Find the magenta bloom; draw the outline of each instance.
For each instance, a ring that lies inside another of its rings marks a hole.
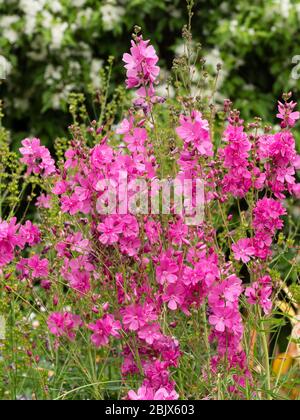
[[[299,120],[300,116],[300,112],[295,112],[294,109],[296,106],[298,104],[292,101],[284,103],[278,102],[278,110],[279,112],[276,117],[282,120],[281,125],[282,128],[290,127],[294,127],[297,121]]]
[[[169,391],[165,388],[161,387],[156,392],[153,388],[145,386],[143,386],[138,389],[137,394],[136,392],[132,390],[128,392],[128,399],[131,400],[177,400],[179,397],[175,390]]]
[[[100,223],[98,226],[98,230],[101,234],[99,238],[100,242],[105,245],[111,245],[117,243],[119,240],[119,236],[122,232],[122,226],[121,226],[119,218],[114,216],[110,216],[105,219],[104,223]]]
[[[214,310],[214,314],[209,317],[209,323],[213,326],[215,327],[216,331],[223,333],[223,331],[224,333],[226,328],[230,330],[232,329],[234,324],[236,320],[236,312],[232,309],[228,307],[224,307],[226,308],[215,308]]]
[[[271,298],[272,294],[272,279],[268,276],[264,276],[256,282],[252,283],[251,286],[246,289],[245,295],[249,304],[256,305],[256,304],[260,305],[263,310],[265,314],[269,314],[272,308],[272,302]]]
[[[53,174],[56,172],[55,163],[50,154],[49,150],[44,146],[40,145],[40,140],[36,138],[30,139],[26,138],[22,142],[23,147],[19,149],[23,157],[20,161],[27,165],[27,174],[31,174],[32,172],[35,174],[40,174],[45,177]]]
[[[41,233],[38,227],[34,225],[33,225],[31,221],[26,221],[26,223],[22,226],[21,226],[19,231],[20,237],[23,241],[25,245],[26,242],[29,246],[32,246],[38,244],[41,240]]]
[[[34,256],[28,259],[28,266],[31,271],[31,274],[33,278],[43,278],[48,276],[49,274],[49,270],[48,265],[49,267],[49,261],[46,259],[40,259],[39,255],[34,255]]]
[[[39,255],[34,255],[33,257],[26,259],[21,259],[17,265],[17,268],[21,273],[23,277],[30,277],[33,279],[40,278],[44,278],[48,277],[49,273],[49,261],[46,259],[40,259]]]
[[[171,310],[177,310],[178,306],[181,306],[184,302],[184,301],[186,294],[186,290],[185,286],[181,283],[179,282],[174,283],[176,284],[169,284],[165,292],[162,297],[163,302],[168,302],[168,308]]]
[[[66,259],[62,270],[62,274],[69,283],[70,287],[80,293],[85,294],[89,292],[91,286],[90,283],[90,273],[94,270],[94,266],[90,263],[85,255],[79,257],[71,260]],[[76,251],[76,246],[75,248],[71,247]]]
[[[123,60],[125,63],[125,67],[127,71],[127,77],[126,84],[128,88],[133,88],[138,87],[144,83],[147,84],[153,84],[158,76],[160,71],[159,67],[156,65],[158,61],[158,57],[155,50],[153,46],[149,45],[150,40],[144,41],[140,36],[136,41],[132,41],[131,44],[130,54],[126,53],[123,56]]]
[[[62,313],[56,312],[57,313],[52,313],[49,317],[47,322],[50,332],[57,337],[67,336],[72,342],[76,338],[76,330],[83,324],[79,316],[66,312]]]
[[[160,333],[160,328],[159,324],[153,324],[151,325],[147,325],[138,331],[138,337],[143,340],[148,344],[151,345],[153,345],[154,341],[159,340],[162,336],[161,331]]]
[[[195,147],[202,156],[213,156],[213,148],[210,136],[208,120],[202,119],[202,114],[195,110],[190,117],[182,115],[180,117],[180,126],[176,130],[179,137],[186,143],[191,143],[193,147]]]
[[[18,234],[19,225],[17,223],[17,218],[13,218],[9,221],[0,221],[0,268],[10,263],[14,258],[14,252],[16,246],[23,248],[25,244],[26,240],[22,236]]]
[[[131,331],[138,331],[143,327],[149,322],[157,320],[157,315],[154,309],[153,305],[149,304],[139,305],[141,304],[133,304],[121,310],[122,318],[123,323],[125,328]]]
[[[36,203],[36,207],[40,208],[49,209],[51,208],[51,196],[47,194],[41,194],[37,199]]]
[[[103,169],[106,165],[111,163],[113,159],[114,154],[113,149],[105,144],[101,144],[103,145],[98,145],[93,148],[91,154],[91,163],[94,169]]]
[[[132,133],[125,135],[124,139],[128,146],[128,149],[133,153],[142,153],[146,150],[144,146],[148,136],[146,129],[142,128],[134,128],[132,132]]]
[[[248,263],[250,261],[251,257],[255,255],[255,249],[252,244],[252,240],[247,238],[245,239],[240,239],[237,243],[232,245],[232,249],[234,253],[234,256],[236,260],[240,260],[244,263]]]
[[[270,198],[265,198],[258,201],[254,210],[254,220],[253,224],[256,231],[267,231],[273,235],[277,229],[282,229],[283,225],[283,222],[280,217],[286,214],[286,211],[280,202]]]
[[[111,336],[119,338],[120,336],[119,331],[122,327],[120,322],[115,320],[114,315],[106,314],[103,318],[98,320],[94,323],[89,324],[88,327],[93,333],[91,337],[91,341],[97,348],[108,345],[109,341],[109,337]]]
[[[176,282],[178,278],[178,274],[179,268],[178,263],[174,261],[172,257],[172,253],[169,251],[165,252],[160,258],[160,264],[156,269],[156,275],[158,283],[162,285],[165,284],[171,284]]]

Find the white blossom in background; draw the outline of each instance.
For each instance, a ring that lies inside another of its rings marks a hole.
[[[42,12],[45,6],[46,2],[46,0],[20,0],[19,6],[22,11],[24,12],[25,16],[25,34],[30,35],[35,32],[34,31],[36,26],[36,20],[38,13]]]
[[[55,13],[58,13],[62,11],[63,10],[63,6],[62,5],[61,0],[50,0],[48,3],[48,5],[51,11]]]
[[[93,59],[91,63],[90,72],[90,76],[91,82],[94,88],[97,89],[101,88],[102,84],[102,80],[100,74],[100,72],[103,67],[103,60],[97,59]]]
[[[222,59],[220,51],[218,48],[214,48],[206,53],[205,56],[206,61],[206,65],[210,66],[212,71],[216,74],[217,70],[217,66],[219,63],[222,67],[220,73],[219,71],[218,84],[218,89],[222,86],[228,75],[228,72],[226,68]]]
[[[156,94],[164,98],[174,98],[175,94],[175,90],[173,86],[168,84],[166,81],[162,81],[156,88]]]
[[[53,23],[53,16],[48,10],[44,10],[42,13],[42,22],[43,28],[47,29],[51,29],[51,27]]]
[[[51,47],[54,49],[58,49],[60,48],[64,37],[65,31],[66,31],[68,27],[68,23],[66,22],[61,22],[59,23],[55,23],[51,28],[51,34],[52,40]]]
[[[236,19],[232,19],[230,22],[229,27],[230,32],[233,34],[235,34],[236,33],[239,26],[238,21]]]
[[[87,0],[72,0],[72,6],[77,7],[75,8],[80,8],[85,5],[86,1]]]
[[[81,71],[81,64],[77,61],[69,61],[69,65],[68,72],[70,77],[73,77],[79,75]]]
[[[9,74],[11,73],[12,67],[11,63],[7,60],[4,56],[0,55],[0,80],[2,79],[6,79]]]
[[[100,7],[101,12],[102,16],[103,28],[108,31],[112,30],[121,20],[125,12],[124,8],[120,7],[121,6],[116,5],[116,1],[112,0],[110,0]]]
[[[86,26],[92,18],[93,14],[93,9],[89,7],[86,8],[86,9],[78,11],[78,12],[76,20],[76,27]],[[75,29],[74,27],[73,31]]]
[[[17,31],[12,28],[13,25],[19,21],[19,17],[15,15],[7,15],[9,16],[4,16],[0,18],[0,27],[2,31],[2,37],[6,38],[11,44],[15,43],[17,40],[19,35],[18,35]]]
[[[290,1],[291,0],[276,0],[275,2],[279,10],[281,15],[285,18],[287,19],[288,18],[291,11],[292,5]]]
[[[61,66],[55,67],[51,64],[47,65],[44,76],[45,80],[48,85],[50,85],[54,82],[52,81],[60,81],[62,78],[62,68]]]

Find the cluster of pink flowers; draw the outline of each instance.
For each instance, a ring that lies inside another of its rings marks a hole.
[[[56,172],[55,163],[51,156],[49,151],[46,147],[41,145],[40,139],[35,138],[31,139],[24,139],[22,142],[23,147],[19,149],[23,157],[21,160],[21,162],[27,165],[27,173],[30,174],[33,172],[35,174],[40,174],[45,177],[53,174]]]
[[[254,210],[253,224],[255,235],[254,239],[255,253],[256,257],[263,259],[265,259],[272,254],[271,247],[273,238],[277,230],[282,229],[283,225],[283,221],[280,217],[286,214],[286,210],[285,210],[280,202],[273,199],[265,198],[258,201]]]
[[[40,232],[38,228],[29,221],[22,225],[17,224],[17,218],[13,218],[9,221],[0,221],[0,268],[10,263],[14,259],[16,250],[18,247],[21,251],[26,245],[33,246],[39,243],[41,239]]]
[[[193,150],[197,150],[199,155],[209,157],[213,156],[213,147],[210,136],[210,131],[208,121],[202,118],[202,114],[198,111],[194,110],[191,114],[191,116],[187,116],[181,115],[179,119],[180,125],[176,130],[178,135],[184,142],[187,149],[190,147]]]
[[[137,36],[132,42],[130,53],[125,53],[123,59],[127,73],[127,78],[126,82],[127,88],[138,88],[137,92],[137,99],[134,100],[134,105],[143,108],[145,112],[149,111],[155,103],[164,101],[163,99],[155,95],[155,90],[154,88],[161,69],[157,65],[159,59],[153,46],[149,44],[150,40],[144,41],[142,36]]]
[[[263,188],[266,177],[264,173],[262,173],[258,167],[254,166],[250,162],[250,153],[252,150],[252,144],[244,130],[243,121],[239,119],[239,115],[233,114],[229,119],[229,124],[224,133],[224,141],[229,144],[225,148],[220,150],[220,155],[224,160],[224,166],[228,171],[228,172],[222,181],[223,192],[232,194],[235,197],[240,198],[245,197],[252,187],[259,190]]]
[[[279,100],[278,105],[278,112],[277,117],[282,120],[281,125],[282,128],[294,127],[296,123],[300,118],[300,112],[294,111],[295,107],[296,109],[297,103],[292,101],[290,102],[286,101],[285,103],[281,103]]]
[[[91,277],[95,269],[94,265],[89,262],[88,257],[84,255],[81,255],[76,258],[65,258],[61,273],[64,279],[68,282],[70,287],[75,290],[81,294],[85,294],[89,292],[91,288]]]
[[[17,265],[18,272],[19,271],[20,271],[22,278],[29,278],[33,279],[42,278],[47,278],[49,274],[49,261],[46,259],[40,259],[39,255],[35,255],[30,258],[22,258]]]
[[[252,283],[251,286],[246,289],[245,294],[249,303],[253,305],[257,305],[261,306],[265,314],[269,314],[272,308],[272,302],[271,298],[272,294],[272,280],[270,276],[265,276],[261,278],[256,282]]]
[[[59,338],[62,337],[66,337],[72,341],[76,338],[76,332],[82,324],[82,322],[79,316],[72,314],[68,312],[61,313],[57,312],[53,312],[49,317],[47,322],[49,330],[52,334]]]
[[[89,324],[89,328],[93,333],[91,340],[96,347],[100,347],[103,346],[108,345],[110,336],[117,337],[115,338],[120,338],[120,334],[119,331],[122,327],[120,322],[115,320],[113,315],[106,314],[103,318],[98,320],[94,323]]]
[[[177,395],[175,391],[175,383],[170,378],[169,368],[178,365],[179,352],[178,347],[178,342],[174,338],[164,335],[158,322],[159,313],[160,307],[151,302],[142,304],[136,303],[130,305],[121,310],[123,327],[126,333],[133,334],[133,339],[137,347],[139,363],[133,355],[129,345],[125,346],[124,351],[124,360],[122,368],[122,372],[125,377],[131,374],[136,374],[140,373],[139,364],[143,368],[144,380],[142,386],[136,394],[131,390],[128,395],[128,399],[141,399],[141,395],[144,395],[145,399],[151,399],[150,396],[159,395],[164,399],[177,399]]]
[[[158,58],[153,47],[139,35],[132,43],[130,54],[123,55],[127,74],[127,87],[137,89],[138,99],[133,101],[138,112],[131,111],[115,131],[122,144],[112,148],[109,137],[102,137],[102,130],[97,131],[98,143],[90,150],[80,139],[74,138],[65,155],[64,167],[58,172],[48,150],[41,145],[38,139],[24,140],[21,150],[28,172],[43,176],[53,175],[54,185],[52,192],[38,198],[37,205],[45,209],[50,208],[52,196],[58,201],[65,222],[63,226],[49,228],[53,237],[52,256],[45,247],[41,255],[36,254],[27,258],[20,257],[17,267],[22,279],[41,280],[41,284],[48,292],[61,286],[67,287],[73,305],[83,301],[85,310],[78,316],[66,311],[51,313],[48,319],[49,330],[56,338],[58,345],[61,338],[74,339],[79,328],[88,333],[92,343],[98,350],[110,346],[117,340],[120,344],[123,361],[121,370],[124,379],[139,380],[136,391],[130,389],[127,399],[177,399],[176,384],[171,373],[179,366],[181,354],[179,341],[169,333],[173,327],[175,336],[177,315],[189,317],[203,306],[206,310],[209,330],[209,341],[216,350],[210,362],[212,373],[219,373],[224,366],[237,385],[229,389],[233,392],[243,389],[251,380],[243,342],[244,326],[240,308],[241,296],[246,296],[249,305],[258,305],[266,315],[271,311],[272,280],[267,274],[264,262],[272,255],[272,245],[276,232],[283,228],[283,216],[287,213],[281,202],[286,193],[296,192],[295,171],[299,165],[293,137],[289,130],[299,117],[294,103],[280,104],[279,109],[283,129],[277,134],[252,134],[247,131],[237,112],[231,112],[223,138],[224,145],[218,150],[214,150],[209,123],[199,111],[187,109],[181,113],[176,132],[183,146],[176,149],[180,180],[204,180],[206,204],[220,206],[235,199],[247,201],[249,195],[262,197],[249,205],[248,213],[252,226],[244,225],[244,239],[228,229],[227,241],[218,244],[218,235],[211,219],[194,226],[187,226],[183,215],[170,214],[167,224],[157,215],[138,215],[131,211],[128,201],[134,194],[133,181],[143,178],[148,183],[157,178],[159,167],[149,131],[153,126],[148,112],[158,101],[154,89],[159,73]],[[21,250],[27,245],[33,246],[40,242],[40,232],[30,221],[20,226],[14,220],[0,223],[0,268],[13,261],[16,246]],[[109,204],[109,188],[121,191],[125,175],[128,191],[119,197],[118,208],[123,207],[124,212],[105,212]],[[256,280],[245,289],[242,283],[245,279],[236,270],[242,264],[257,268]],[[54,273],[65,281],[54,278],[55,286],[49,281],[50,262],[54,252],[56,257]],[[232,215],[226,214],[227,219],[229,226]],[[55,306],[59,305],[59,299],[55,298]],[[203,369],[204,378],[209,373]]]
[[[211,290],[209,294],[208,299],[211,314],[209,318],[209,323],[214,327],[209,340],[216,341],[218,346],[218,356],[213,357],[211,362],[212,370],[217,372],[219,364],[225,363],[231,369],[235,370],[234,379],[236,383],[236,388],[232,387],[231,391],[237,391],[239,387],[245,387],[247,381],[251,383],[251,375],[247,365],[246,356],[242,346],[242,342],[244,329],[242,318],[239,308],[239,299],[243,292],[242,281],[234,274],[228,276],[225,280],[219,281]]]

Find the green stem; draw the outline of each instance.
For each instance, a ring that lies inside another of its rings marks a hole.
[[[271,373],[270,368],[269,349],[267,335],[265,330],[262,330],[261,337],[263,346],[264,358],[265,371],[267,388],[266,387],[267,394],[267,398],[268,400],[272,400],[271,393]],[[263,317],[260,316],[261,324],[263,321]]]

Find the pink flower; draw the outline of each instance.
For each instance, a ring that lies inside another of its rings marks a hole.
[[[175,390],[169,391],[165,388],[159,388],[161,389],[157,390],[154,396],[154,400],[178,400],[179,396]]]
[[[158,61],[158,57],[153,46],[149,45],[149,41],[144,41],[142,37],[138,37],[136,40],[131,42],[132,46],[130,50],[130,54],[126,53],[123,56],[123,60],[125,63],[125,67],[127,71],[127,81],[126,79],[127,88],[131,88],[138,87],[144,83],[147,84],[153,84],[158,76],[160,70],[158,66],[156,65]]]
[[[186,295],[185,289],[186,291],[186,289],[184,285],[178,282],[174,283],[176,284],[169,284],[165,292],[162,297],[163,302],[168,302],[168,308],[171,310],[177,310],[178,306],[180,306],[184,303],[184,299]]]
[[[267,231],[273,235],[277,229],[282,229],[283,225],[283,222],[280,217],[286,214],[286,211],[280,202],[275,200],[271,198],[265,198],[258,201],[254,210],[254,218],[253,225],[256,231]]]
[[[247,300],[249,304],[255,305],[257,304],[261,306],[265,314],[269,314],[272,308],[272,302],[271,298],[272,294],[272,280],[269,276],[265,276],[261,278],[256,282],[252,283],[251,286],[246,289],[245,295],[248,299]]]
[[[100,223],[97,228],[98,230],[101,234],[99,238],[100,242],[105,245],[111,245],[118,242],[119,238],[119,236],[122,232],[122,227],[119,218],[114,216],[109,216],[111,217],[106,217],[104,223]]]
[[[131,390],[128,392],[128,399],[131,400],[153,400],[154,398],[154,392],[152,388],[149,388],[145,386],[143,386],[138,389],[137,394],[135,391]]]
[[[200,155],[207,156],[213,156],[213,148],[210,136],[208,120],[202,119],[202,114],[194,109],[190,117],[182,115],[180,117],[180,126],[176,130],[179,137],[187,143],[191,143],[191,145],[197,149]]]
[[[179,270],[178,263],[173,260],[170,252],[167,252],[161,255],[159,262],[160,264],[156,269],[156,275],[158,283],[164,285],[162,284],[168,283],[166,284],[171,284],[176,282],[178,278],[178,272]]]
[[[114,316],[107,313],[104,317],[98,320],[94,323],[89,324],[88,327],[94,333],[91,337],[92,342],[97,348],[108,345],[109,341],[109,337],[112,336],[118,338],[120,337],[119,331],[122,327],[120,322],[115,320]]]
[[[62,270],[62,274],[69,283],[70,287],[80,293],[84,294],[88,293],[91,287],[90,280],[90,274],[95,268],[88,260],[87,256],[83,255],[71,260],[66,259]]]
[[[159,324],[154,324],[150,325],[146,325],[139,330],[138,333],[138,337],[146,342],[147,344],[151,345],[155,342],[153,341],[159,340],[162,336],[161,331],[160,333],[160,328]]]
[[[50,209],[51,207],[51,197],[50,195],[42,194],[37,198],[36,205],[37,207],[46,209]]]
[[[35,173],[33,174],[40,174],[45,177],[53,174],[56,172],[55,163],[50,154],[49,150],[45,147],[40,145],[40,140],[36,138],[30,139],[26,138],[22,142],[23,147],[19,149],[23,157],[20,161],[28,166],[27,174]]]
[[[253,185],[252,179],[253,175],[259,179],[256,182],[259,187],[263,180],[263,176],[261,179],[256,170],[254,174],[252,174],[249,167],[249,153],[252,147],[247,135],[244,131],[244,127],[241,120],[237,125],[234,125],[230,122],[224,133],[224,141],[228,143],[228,144],[225,148],[220,150],[219,153],[220,157],[224,160],[224,167],[228,169],[228,172],[222,181],[223,191],[225,193],[230,193],[235,197],[243,198]]]
[[[14,255],[15,247],[18,246],[22,248],[24,245],[24,238],[17,233],[19,226],[15,223],[17,222],[16,218],[12,218],[9,222],[0,220],[0,268],[10,263],[14,259]]]
[[[17,265],[17,268],[21,273],[23,277],[27,277],[30,275],[33,279],[38,278],[44,278],[48,277],[49,273],[49,261],[46,259],[40,259],[39,255],[34,255],[34,256],[28,259],[21,259]]]
[[[125,135],[130,133],[133,130],[134,126],[134,119],[135,118],[131,117],[128,119],[125,118],[120,124],[116,131],[117,134]]]
[[[70,275],[66,276],[69,282],[70,287],[80,293],[85,294],[89,292],[91,288],[90,279],[90,277],[88,272],[83,272],[75,271],[70,273],[68,274]]]
[[[145,231],[151,245],[153,245],[160,242],[161,228],[160,224],[152,220],[148,220],[145,224],[144,227]]]
[[[282,120],[281,125],[282,128],[290,127],[294,127],[297,121],[300,117],[300,112],[293,112],[294,109],[297,105],[298,104],[292,101],[290,102],[286,102],[284,103],[278,102],[278,108],[279,112],[276,117]]]
[[[132,134],[129,134],[125,135],[124,139],[128,146],[128,149],[133,153],[143,153],[145,150],[144,144],[148,137],[148,135],[146,129],[142,128],[134,128],[132,132]]]
[[[123,323],[125,328],[131,331],[138,331],[143,327],[149,322],[154,321],[158,318],[155,311],[153,305],[149,304],[139,305],[141,304],[133,304],[121,310],[122,318]]]
[[[56,312],[50,315],[47,322],[50,332],[57,337],[67,336],[72,342],[76,336],[76,330],[83,324],[79,316],[66,312],[62,313]]]
[[[67,192],[68,188],[68,183],[65,181],[57,181],[53,189],[52,190],[53,194],[57,195],[61,195]]]
[[[177,400],[179,397],[175,390],[169,391],[165,388],[160,388],[156,391],[152,388],[144,386],[143,386],[138,389],[137,394],[136,392],[132,390],[128,392],[128,399],[131,400]]]
[[[185,225],[183,221],[181,219],[176,222],[177,223],[172,223],[170,226],[168,234],[173,244],[177,245],[182,246],[183,243],[187,244],[188,243],[187,239],[189,230],[187,225]]]
[[[235,312],[232,308],[226,307],[224,308],[215,308],[214,310],[214,314],[209,317],[209,323],[213,326],[215,327],[216,331],[223,333],[223,331],[224,333],[226,328],[230,330],[231,330],[236,320],[236,310]]]
[[[247,238],[245,239],[241,239],[236,243],[232,245],[232,249],[234,253],[234,256],[236,260],[240,260],[244,263],[248,263],[250,261],[251,257],[255,255],[255,249],[252,244],[252,240]]]
[[[222,308],[226,306],[232,308],[237,308],[239,303],[239,298],[243,290],[242,286],[242,282],[239,278],[234,275],[231,275],[225,280],[214,286],[211,290],[208,296],[209,306],[214,309],[215,307]]]
[[[114,156],[113,149],[105,144],[100,144],[102,145],[97,145],[92,149],[91,154],[91,163],[94,169],[102,169],[105,165],[110,164],[112,163],[113,157]]]
[[[292,191],[294,196],[298,199],[300,199],[300,183],[298,183],[293,186],[293,190]]]
[[[27,221],[26,220],[25,225],[21,226],[19,231],[20,237],[23,241],[25,245],[26,242],[29,246],[32,246],[38,244],[41,240],[41,233],[38,227],[34,225],[33,225],[31,221]]]

